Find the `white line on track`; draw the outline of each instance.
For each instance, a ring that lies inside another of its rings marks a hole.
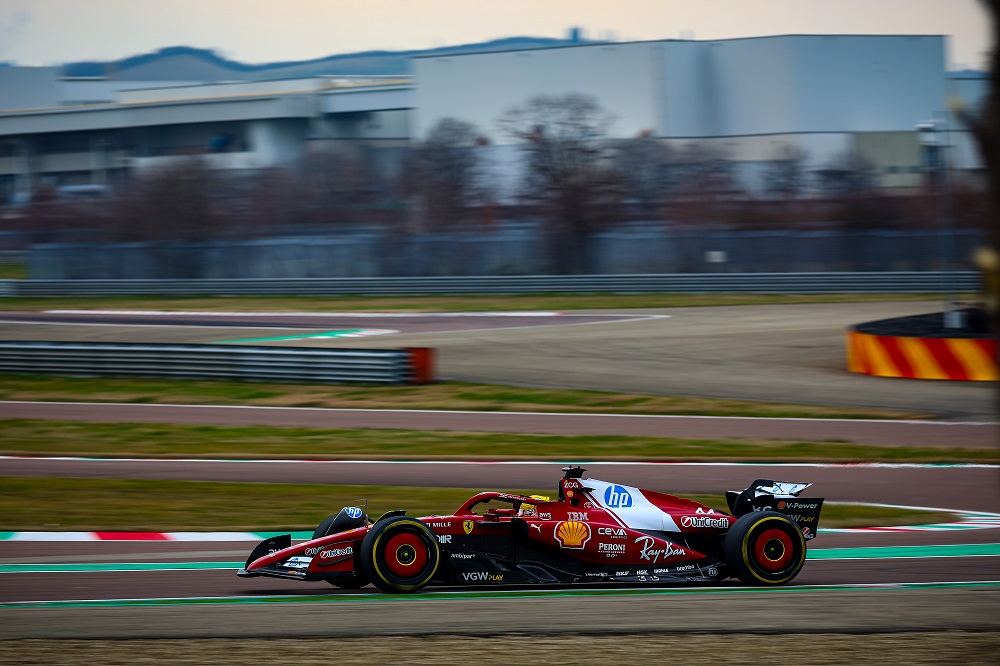
[[[301,412],[340,413],[367,413],[465,415],[488,415],[494,417],[523,416],[554,417],[679,420],[714,420],[760,422],[774,421],[781,422],[891,424],[903,424],[933,427],[974,426],[998,426],[1000,422],[968,422],[878,419],[852,419],[785,417],[760,417],[660,414],[636,414],[555,412],[487,411],[456,410],[402,409],[322,408],[318,407],[290,407],[243,405],[215,405],[159,403],[78,402],[60,401],[18,401],[0,400],[0,404],[110,406],[121,406],[135,408],[173,408],[259,410]]]
[[[160,324],[142,324],[121,322],[107,323],[99,323],[58,321],[6,320],[0,319],[0,324],[37,325],[64,326],[114,327],[161,328],[167,328],[176,327],[168,322]],[[250,329],[286,331],[293,327],[285,326],[270,326],[248,325],[234,326],[216,324],[212,325],[204,324],[183,324],[184,329],[196,329],[203,328],[233,330]],[[300,330],[318,330],[319,327],[307,328]]]
[[[342,313],[320,312],[230,312],[107,310],[52,310],[44,312],[50,314],[86,314],[160,316],[281,317],[303,316],[308,317],[366,318],[495,317],[525,318],[556,317],[561,319],[577,317],[604,317],[605,321],[571,322],[559,322],[559,326],[571,326],[617,324],[671,318],[671,315],[657,314],[630,314],[578,313],[568,314],[560,312],[529,311],[525,312],[475,312],[385,313],[346,312]],[[16,321],[1,321],[10,324],[39,324],[85,326],[158,327],[171,327],[170,322],[162,325],[148,324]],[[513,330],[523,328],[538,328],[537,324],[531,325],[433,331],[432,334],[476,333]],[[270,330],[283,330],[289,328],[254,326],[247,325],[239,328],[260,328]],[[218,326],[185,324],[186,328],[218,328]],[[551,326],[554,324],[542,324],[542,326]]]

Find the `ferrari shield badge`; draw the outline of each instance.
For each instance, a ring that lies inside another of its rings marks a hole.
[[[475,526],[475,522],[470,520],[463,521],[463,528],[466,534],[471,534]]]

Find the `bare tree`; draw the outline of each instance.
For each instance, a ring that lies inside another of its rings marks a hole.
[[[602,109],[592,98],[577,94],[559,96],[539,96],[506,111],[499,121],[500,131],[517,141],[524,157],[524,195],[526,200],[540,206],[548,223],[552,264],[557,273],[575,273],[587,271],[588,265],[586,254],[588,238],[605,222],[620,199],[621,186],[613,166],[614,148],[607,135],[614,117]]]
[[[674,217],[683,223],[700,227],[722,224],[733,206],[732,202],[743,194],[736,173],[736,165],[726,148],[709,143],[693,142],[683,146],[675,157],[675,169],[677,176],[677,187],[674,194]]]
[[[763,176],[765,192],[773,199],[792,200],[798,199],[806,188],[806,177],[805,164],[808,156],[804,151],[796,146],[790,146],[786,144],[779,149],[772,160],[766,165]]]
[[[115,234],[119,240],[136,240],[145,241],[176,240],[188,242],[198,242],[212,239],[226,227],[226,217],[221,210],[222,178],[218,172],[210,168],[203,158],[194,156],[181,159],[166,166],[141,174],[120,197],[114,216]]]
[[[827,197],[834,198],[850,197],[866,194],[875,188],[877,173],[873,165],[855,152],[847,152],[833,157],[818,169],[814,171],[818,187]]]
[[[231,206],[238,228],[238,234],[242,237],[265,237],[286,233],[296,225],[302,222],[303,194],[303,183],[284,167],[272,167],[244,175],[239,182]]]
[[[709,143],[692,142],[684,145],[675,158],[676,164],[678,186],[683,190],[685,197],[708,200],[731,198],[741,190],[736,173],[736,164],[727,148]]]
[[[363,149],[338,152],[313,152],[302,157],[296,166],[296,186],[300,195],[299,214],[300,221],[316,226],[367,222],[377,202],[380,179],[369,156]]]
[[[668,145],[652,136],[651,132],[645,131],[633,138],[619,142],[616,147],[615,168],[621,177],[625,195],[639,203],[645,215],[650,216],[654,214],[658,205],[664,202],[670,192],[676,185],[677,175],[672,160],[673,154]]]
[[[438,122],[430,131],[426,139],[415,147],[407,169],[408,192],[419,199],[424,219],[432,229],[454,229],[467,220],[469,208],[485,200],[487,189],[484,181],[485,165],[481,149],[488,142],[476,126],[453,118],[445,118]]]

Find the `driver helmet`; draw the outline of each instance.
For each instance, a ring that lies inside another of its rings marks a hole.
[[[536,508],[535,504],[523,503],[520,506],[518,514],[520,516],[532,516],[536,515]],[[541,501],[550,501],[548,497],[539,495],[531,495],[530,498]]]

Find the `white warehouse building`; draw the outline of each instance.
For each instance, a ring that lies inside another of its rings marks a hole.
[[[750,166],[778,158],[783,148],[799,148],[815,166],[846,153],[857,153],[880,170],[882,187],[910,187],[918,185],[920,157],[915,125],[930,118],[945,118],[950,86],[945,67],[943,36],[838,36],[790,35],[713,41],[663,41],[575,46],[540,50],[415,58],[415,137],[420,138],[443,117],[454,117],[477,125],[496,145],[509,147],[510,139],[497,132],[497,120],[504,110],[540,95],[586,94],[615,116],[614,135],[625,138],[647,133],[676,146],[696,142],[722,147],[729,158]],[[952,132],[955,167],[975,169],[978,160],[965,132]],[[974,95],[973,104],[984,94],[985,78],[978,87],[969,84],[959,92]]]
[[[677,146],[698,141],[718,145],[740,164],[752,190],[754,167],[774,159],[785,146],[801,149],[815,166],[842,154],[855,151],[878,168],[881,186],[903,188],[919,185],[920,152],[915,126],[926,119],[946,116],[949,95],[960,93],[972,107],[985,95],[986,79],[948,79],[942,36],[791,35],[710,41],[675,40],[589,44],[542,49],[413,58],[411,78],[338,77],[196,85],[60,79],[56,68],[0,68],[0,199],[23,195],[40,183],[59,185],[105,184],[193,152],[204,152],[219,169],[257,169],[290,164],[310,151],[366,150],[391,165],[409,143],[420,140],[444,117],[475,123],[489,139],[499,166],[511,177],[517,147],[497,130],[497,120],[508,109],[539,95],[585,94],[616,117],[612,135],[623,139],[643,133]],[[979,169],[978,158],[966,132],[949,119],[953,166],[963,169]]]

